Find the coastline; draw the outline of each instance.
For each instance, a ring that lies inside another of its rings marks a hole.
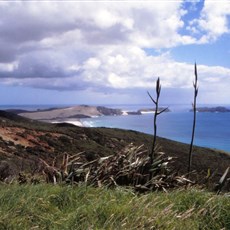
[[[77,119],[69,119],[57,120],[47,121],[46,119],[46,122],[57,123],[65,123],[72,124],[79,127],[91,127],[90,125],[86,125],[85,122],[80,119],[79,119],[75,118]],[[108,117],[121,116],[127,116],[132,115],[132,114],[132,112],[128,111],[122,110],[122,114],[120,115],[111,115]],[[133,115],[139,115],[152,114],[155,112],[153,111],[141,111],[140,114],[134,114]],[[103,117],[107,115],[102,115],[100,116],[91,116],[87,118],[83,118],[86,119],[90,119],[90,120],[94,118]]]
[[[9,110],[8,111],[27,118],[36,120],[53,121],[61,120],[62,121],[71,121],[71,119],[75,119],[78,120],[82,118],[90,118],[102,116],[113,116],[134,115],[139,115],[151,113],[154,113],[154,110],[150,108],[144,108],[136,110],[131,110],[116,108],[112,108],[101,106],[100,106],[78,105],[77,106],[61,108],[57,108],[39,109],[35,111],[29,111],[17,109],[13,109]],[[165,112],[170,112],[169,108],[165,108],[161,107],[163,108],[159,108],[159,112],[163,110],[165,110]]]
[[[80,120],[87,118],[91,119],[99,117],[114,117],[118,116],[139,115],[143,115],[153,113],[155,112],[151,109],[147,109],[129,110],[114,108],[109,108],[101,106],[78,105],[78,106],[69,107],[61,108],[56,108],[40,109],[33,111],[19,110],[11,110],[9,111],[19,115],[27,118],[41,121],[51,123],[68,123],[80,127],[88,127],[91,125],[87,125],[87,122]]]
[[[59,121],[61,120],[57,121],[51,121],[51,123],[56,124],[61,123],[65,123],[72,124],[79,127],[85,127],[85,125],[83,124],[84,123],[79,120],[67,120]]]
[[[22,116],[24,115],[28,118],[45,122],[54,123],[66,123],[81,127],[102,127],[117,128],[137,131],[149,134],[153,134],[153,115],[154,111],[150,108],[142,108],[145,106],[115,107],[113,109],[102,107],[80,105],[82,106],[75,106],[71,108],[68,107],[56,109],[55,108],[51,109],[47,108],[43,110],[31,111],[22,113],[20,108],[9,111]],[[200,146],[219,149],[230,152],[230,146],[228,137],[230,134],[230,113],[200,112],[198,115],[196,134],[195,141],[195,145]],[[190,143],[192,118],[188,109],[180,109],[172,109],[173,112],[165,113],[158,118],[158,136],[159,136],[184,143]]]

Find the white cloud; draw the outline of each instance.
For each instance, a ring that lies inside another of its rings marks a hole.
[[[187,44],[204,43],[217,38],[223,34],[229,32],[227,18],[230,13],[228,1],[220,4],[210,1],[206,1],[199,19],[192,21],[189,26],[193,33],[185,35],[179,31],[186,25],[181,18],[188,12],[182,9],[183,1],[157,1],[95,2],[30,2],[21,2],[0,4],[0,75],[3,83],[11,85],[19,85],[60,90],[89,90],[101,92],[109,90],[113,91],[117,90],[146,89],[154,87],[156,78],[160,77],[164,88],[191,89],[193,80],[193,65],[174,61],[169,52],[161,53],[155,56],[147,55],[143,48],[162,49]],[[226,85],[230,85],[230,69],[221,67],[199,66],[199,85],[207,90],[213,91],[218,84],[219,89],[225,89]],[[197,39],[193,34],[205,31],[204,35]]]
[[[0,72],[11,72],[15,70],[17,68],[18,64],[17,62],[13,62],[9,63],[0,63]]]
[[[190,26],[188,28],[192,32],[197,34],[200,33],[200,37],[197,42],[200,43],[207,43],[210,41],[214,41],[219,37],[226,33],[230,33],[228,22],[228,18],[230,15],[230,1],[228,0],[212,1],[214,0],[207,0],[204,2],[204,6],[200,14],[200,17],[190,22]]]
[[[122,92],[132,90],[137,90],[141,89],[145,91],[151,89],[153,90],[155,86],[155,80],[160,77],[162,85],[163,91],[169,89],[187,89],[192,92],[192,84],[194,77],[194,65],[190,64],[174,61],[168,52],[157,56],[150,56],[145,53],[144,50],[136,46],[107,46],[102,49],[94,50],[94,55],[85,58],[82,62],[76,63],[66,55],[65,56],[54,54],[48,57],[44,55],[43,62],[33,59],[37,56],[42,57],[42,53],[38,52],[34,53],[35,57],[31,56],[25,56],[25,59],[21,59],[21,63],[18,65],[11,63],[4,65],[0,65],[2,71],[7,73],[5,78],[1,75],[3,83],[10,85],[16,85],[59,90],[85,90],[90,89],[97,92]],[[203,101],[214,100],[217,95],[226,95],[219,97],[226,101],[230,94],[228,88],[230,84],[230,69],[219,66],[214,66],[198,65],[199,86],[202,93],[200,97]],[[13,77],[8,77],[10,72]],[[22,70],[26,70],[24,76]]]
[[[84,68],[86,69],[90,69],[94,70],[99,68],[101,64],[101,61],[96,58],[89,58],[86,62]]]
[[[91,43],[112,43],[118,41],[122,43],[128,41],[141,46],[162,47],[175,45],[178,42],[172,40],[178,36],[178,30],[184,25],[181,16],[185,13],[180,9],[183,1],[169,2],[150,2],[146,1],[138,2],[133,1],[129,2],[99,2],[95,3],[91,2],[50,2],[48,1],[39,3],[35,2],[17,2],[6,5],[0,5],[1,17],[1,34],[4,39],[12,39],[20,43],[33,40],[37,41],[61,34],[62,35],[73,30],[80,32],[78,36],[82,36],[84,42],[87,41]],[[99,37],[91,37],[95,35]],[[102,35],[104,39],[100,38]]]

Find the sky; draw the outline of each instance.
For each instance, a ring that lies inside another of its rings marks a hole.
[[[193,99],[194,63],[197,62],[199,88],[198,103],[203,104],[230,104],[230,0],[178,1],[123,0],[113,1],[9,1],[0,1],[0,105],[41,104],[147,104],[152,102],[147,94],[147,90],[155,98],[155,82],[159,76],[162,86],[160,102],[164,104],[190,104]]]

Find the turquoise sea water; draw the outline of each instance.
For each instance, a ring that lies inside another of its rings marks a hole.
[[[200,146],[214,148],[230,152],[230,113],[197,113],[197,121],[194,144]],[[157,122],[158,126],[158,136],[159,136],[186,143],[190,143],[191,139],[193,116],[192,112],[188,112],[191,106],[189,105],[170,105],[169,108],[172,112],[164,113],[159,116]],[[98,127],[106,127],[119,128],[138,131],[150,134],[153,134],[153,114],[146,114],[144,115],[112,116],[105,116],[86,119],[81,120],[85,126]],[[0,106],[0,109],[10,109],[8,108],[31,110],[52,108],[72,106],[73,105],[22,105],[18,106],[12,105],[7,105],[3,106]],[[106,105],[106,107],[119,108],[128,111],[137,111],[138,109],[151,108],[153,105]],[[230,106],[224,106],[230,109]],[[214,107],[214,105],[209,107]]]

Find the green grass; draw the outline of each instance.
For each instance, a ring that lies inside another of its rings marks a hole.
[[[82,186],[78,187],[58,186],[43,184],[38,185],[0,185],[0,229],[187,229],[230,229],[230,198],[226,196],[217,196],[211,193],[206,192],[193,189],[185,191],[174,191],[169,193],[157,192],[141,195],[134,194],[129,190],[122,188],[118,188],[113,190],[104,188],[95,188]]]

